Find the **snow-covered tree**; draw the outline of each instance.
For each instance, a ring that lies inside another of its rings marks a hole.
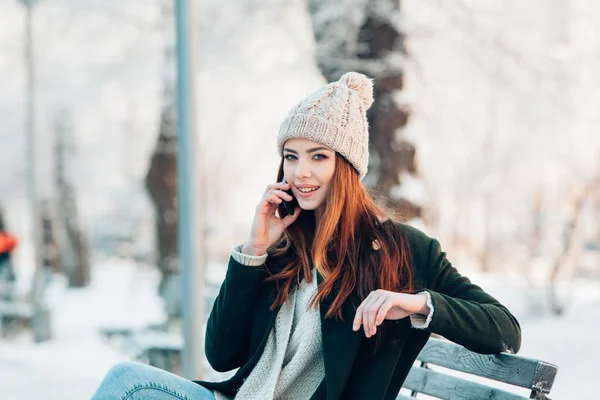
[[[324,0],[311,0],[310,7],[317,46],[316,52],[317,62],[325,78],[329,81],[337,80],[346,72],[354,70],[375,78],[374,93],[375,101],[368,112],[370,127],[370,170],[365,182],[376,186],[384,192],[389,202],[387,206],[396,211],[401,211],[406,218],[419,218],[422,213],[421,199],[414,194],[421,192],[417,177],[416,149],[413,143],[403,135],[403,129],[407,123],[410,112],[402,97],[406,57],[405,38],[401,22],[401,2],[397,0],[350,0],[346,1]]]
[[[61,236],[60,244],[62,256],[61,258],[62,270],[67,274],[69,286],[74,287],[83,287],[88,285],[91,278],[91,261],[90,248],[86,234],[82,231],[76,198],[76,193],[72,183],[68,177],[67,169],[72,166],[72,158],[68,149],[72,149],[72,131],[69,114],[65,112],[60,115],[55,124],[56,133],[55,150],[54,148],[56,194]],[[46,207],[46,220],[49,216],[50,208]],[[44,242],[44,254],[50,249],[46,247],[46,240]],[[50,242],[47,231],[45,228],[46,238]],[[46,253],[43,258],[48,258]]]
[[[157,141],[149,164],[149,168],[146,176],[146,185],[155,208],[157,251],[157,264],[162,276],[160,291],[164,295],[166,289],[170,293],[179,293],[179,290],[168,290],[168,287],[174,283],[173,279],[179,274],[178,237],[177,186],[177,150],[176,91],[175,40],[174,13],[172,0],[166,0],[161,3],[162,30],[165,37],[163,53],[163,72],[161,76],[163,90]],[[172,299],[168,297],[169,309],[172,314],[179,315],[179,298]]]

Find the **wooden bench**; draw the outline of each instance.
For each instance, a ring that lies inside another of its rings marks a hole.
[[[136,329],[129,327],[106,327],[101,329],[100,333],[108,340],[118,337],[121,343],[120,347],[128,353],[134,360],[174,373],[180,373],[181,369],[181,351],[183,347],[183,341],[180,335],[178,335],[162,331],[157,327],[150,326],[142,329]]]
[[[0,338],[8,338],[19,333],[22,329],[30,327],[30,322],[33,315],[33,309],[30,303],[0,300]]]
[[[456,376],[452,373],[439,370],[434,370],[429,366],[437,366],[477,376],[527,389],[531,391],[529,399],[547,399],[555,379],[558,370],[557,366],[541,361],[510,354],[483,355],[475,353],[453,343],[436,339],[430,339],[417,358],[419,365],[413,366],[402,388],[412,391],[410,396],[401,393],[396,399],[406,400],[414,398],[420,393],[440,399],[497,400],[519,400],[528,398],[515,393],[476,382],[471,379]]]
[[[50,311],[43,307],[34,307],[31,303],[23,301],[6,301],[0,300],[0,338],[10,338],[19,334],[23,329],[30,329],[35,342],[41,342],[49,340],[51,337]]]
[[[129,336],[125,340],[124,347],[127,348],[131,355],[137,360],[158,368],[175,373],[180,373],[181,367],[181,350],[183,347],[183,341],[181,336],[159,331],[142,331]]]

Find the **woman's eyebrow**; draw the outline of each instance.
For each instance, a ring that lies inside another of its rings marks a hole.
[[[307,151],[305,152],[310,153],[322,150],[331,151],[333,151],[332,150],[326,147],[315,147],[317,148],[312,148],[307,150]],[[288,148],[284,148],[284,151],[295,154],[298,154],[298,152],[294,150]]]
[[[325,147],[318,147],[314,148],[307,150],[307,153],[310,153],[322,150],[328,151],[332,151],[329,148]]]

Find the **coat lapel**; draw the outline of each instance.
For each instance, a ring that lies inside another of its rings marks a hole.
[[[331,295],[320,302],[322,341],[326,382],[327,400],[337,400],[341,395],[347,379],[352,369],[361,342],[364,337],[362,330],[356,331],[351,330],[355,312],[352,304],[354,301],[358,305],[359,297],[353,293],[347,300],[343,306],[342,311],[344,321],[338,321],[334,318],[324,319],[325,315],[335,297]],[[321,275],[317,273],[317,281],[319,285],[323,280]]]

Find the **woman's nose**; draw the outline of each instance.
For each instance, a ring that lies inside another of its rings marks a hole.
[[[311,176],[309,167],[307,163],[301,162],[299,162],[295,170],[295,174],[296,178],[301,179],[305,179],[310,177]]]

